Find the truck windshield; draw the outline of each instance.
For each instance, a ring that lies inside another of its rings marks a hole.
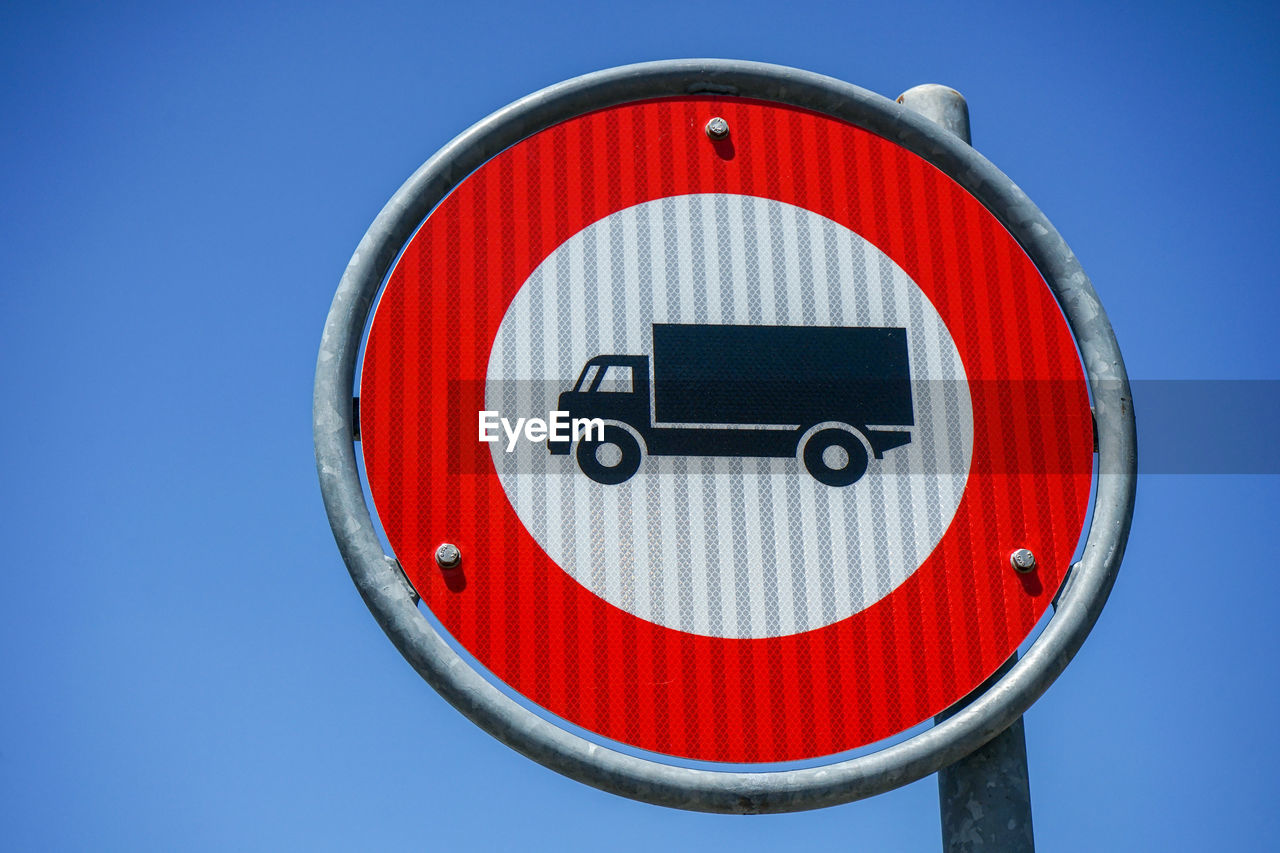
[[[628,365],[618,365],[614,364],[607,367],[602,377],[597,390],[601,392],[614,393],[632,393],[632,368]]]
[[[598,365],[593,364],[589,364],[583,371],[578,381],[573,390],[577,392],[583,391],[588,388],[594,379],[599,369]]]

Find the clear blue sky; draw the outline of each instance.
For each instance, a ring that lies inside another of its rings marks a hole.
[[[311,382],[321,327],[340,273],[365,228],[404,178],[443,143],[493,110],[547,84],[604,67],[657,58],[719,56],[775,62],[829,74],[892,97],[918,82],[947,82],[970,100],[975,146],[1023,186],[1061,230],[1096,282],[1135,378],[1280,380],[1275,250],[1280,17],[1270,4],[834,4],[706,2],[511,4],[9,4],[0,14],[0,185],[4,274],[1,290],[4,588],[0,603],[0,847],[15,850],[543,849],[936,850],[940,843],[934,778],[868,801],[813,813],[745,818],[673,812],[604,795],[530,763],[472,726],[421,682],[381,633],[353,588],[328,530],[314,473],[310,429]],[[1267,849],[1280,831],[1275,542],[1280,477],[1144,475],[1129,554],[1111,601],[1081,655],[1026,717],[1037,840],[1041,851]],[[1174,403],[1147,419],[1137,409],[1145,443],[1188,432]]]

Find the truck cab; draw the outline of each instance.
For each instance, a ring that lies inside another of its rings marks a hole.
[[[598,355],[587,361],[574,387],[559,396],[557,408],[582,418],[599,418],[606,421],[617,421],[635,426],[643,433],[650,423],[650,361],[648,356],[624,355]],[[550,453],[557,455],[568,454],[572,442],[548,442]]]

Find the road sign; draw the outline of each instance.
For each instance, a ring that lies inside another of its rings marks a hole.
[[[438,623],[486,674],[552,714],[603,738],[662,755],[743,765],[832,757],[910,729],[960,700],[1005,662],[1048,611],[1078,547],[1093,478],[1090,388],[1059,300],[1075,261],[1045,221],[989,164],[875,96],[809,75],[736,63],[659,64],[542,94],[483,124],[422,169],[367,237],[348,275],[362,296],[335,309],[347,342],[386,273],[368,332],[359,387],[361,448],[374,507],[399,566]],[[442,667],[401,646],[444,693],[510,742],[554,766],[567,764],[496,721]],[[953,751],[983,725],[961,711]],[[317,381],[317,448],[325,478],[320,424],[324,352]],[[349,564],[372,542],[344,543]]]

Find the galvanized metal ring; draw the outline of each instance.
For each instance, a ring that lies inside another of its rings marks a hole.
[[[928,775],[974,751],[1009,726],[1038,699],[1072,659],[1096,621],[1114,583],[1128,537],[1136,489],[1136,432],[1128,379],[1113,331],[1087,275],[1051,223],[1012,181],[970,147],[936,125],[888,99],[829,77],[779,66],[728,60],[676,60],[626,66],[590,74],[547,88],[498,111],[454,139],[413,174],[387,204],[362,239],[341,280],[326,322],[316,370],[313,422],[317,466],[329,522],[355,584],[380,625],[407,660],[442,695],[472,721],[514,749],[560,773],[609,792],[660,805],[720,813],[788,812],[834,805],[878,794]],[[942,169],[986,206],[1021,244],[1051,286],[1075,336],[1094,402],[1099,456],[1096,502],[1083,557],[1067,579],[1048,625],[1019,661],[986,692],[954,716],[909,739],[870,754],[806,769],[735,772],[680,767],[620,752],[561,729],[518,704],[473,669],[439,636],[416,606],[416,596],[379,542],[361,487],[353,439],[352,395],[358,354],[372,305],[397,255],[435,205],[473,171],[502,150],[554,124],[589,111],[642,99],[701,94],[758,98],[825,113],[896,142]]]

